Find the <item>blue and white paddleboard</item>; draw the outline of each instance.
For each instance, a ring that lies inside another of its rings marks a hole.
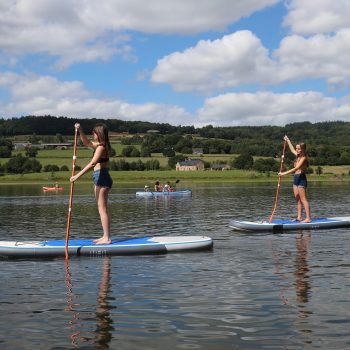
[[[192,190],[188,189],[184,189],[186,190],[170,191],[159,192],[155,191],[137,191],[136,194],[137,197],[146,197],[165,196],[191,196],[192,194]]]
[[[311,229],[326,229],[344,227],[350,227],[350,217],[335,217],[331,218],[318,218],[314,219],[309,223],[305,223],[297,221],[289,220],[274,220],[270,223],[267,221],[254,222],[250,221],[244,221],[232,220],[229,222],[229,226],[234,229],[242,231],[249,231],[254,232],[269,231],[278,232],[290,230]]]
[[[101,245],[94,244],[92,240],[70,240],[68,248],[69,255],[76,256],[82,255],[89,256],[122,255],[164,254],[170,252],[190,251],[199,250],[207,250],[213,248],[213,242],[211,238],[203,236],[176,236],[172,237],[160,236],[148,237],[125,239],[114,239],[111,244]],[[0,241],[0,257],[12,257],[25,258],[46,257],[65,256],[65,240],[50,240],[48,241]]]

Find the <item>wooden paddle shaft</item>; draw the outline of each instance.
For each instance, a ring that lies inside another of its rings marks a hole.
[[[273,219],[273,217],[277,208],[277,206],[279,195],[281,184],[281,177],[279,174],[278,179],[278,181],[276,193],[273,209],[269,219],[270,224],[271,223]],[[280,168],[279,172],[280,174],[283,170],[284,157],[285,153],[286,143],[288,141],[284,140],[283,149],[281,157]]]
[[[68,246],[70,229],[71,219],[72,206],[73,202],[74,182],[71,182],[69,203],[68,214],[66,232],[66,237],[65,254],[66,260],[68,257]],[[72,170],[72,175],[70,176],[74,176],[75,174],[76,157],[77,147],[78,130],[79,129],[75,128],[74,147],[73,151]]]

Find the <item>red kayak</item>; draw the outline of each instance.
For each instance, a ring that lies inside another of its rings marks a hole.
[[[47,187],[43,186],[43,191],[61,191],[65,189],[62,187]]]

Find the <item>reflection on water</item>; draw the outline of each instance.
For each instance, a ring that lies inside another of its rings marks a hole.
[[[31,260],[0,260],[2,282],[0,286],[0,350],[21,349],[52,350],[77,348],[86,350],[99,349],[251,349],[348,349],[350,344],[348,310],[350,306],[349,286],[350,274],[350,229],[293,232],[282,234],[259,233],[254,235],[232,231],[228,226],[229,219],[258,218],[269,219],[275,192],[275,185],[193,185],[193,198],[135,198],[137,188],[115,187],[110,196],[110,206],[113,236],[172,235],[208,235],[214,239],[214,251],[154,256],[90,258],[71,258],[65,266],[65,259]],[[3,239],[64,239],[69,194],[45,195],[35,189],[18,190],[20,194],[12,195],[0,186],[0,232]],[[71,238],[92,238],[100,235],[99,217],[90,186],[83,190],[78,187],[74,198],[71,233]],[[319,216],[349,215],[350,194],[346,186],[310,186],[310,199],[314,215]],[[281,191],[276,217],[294,217],[295,205],[290,187],[284,186]]]
[[[110,315],[111,306],[109,301],[110,283],[111,262],[109,257],[104,257],[103,260],[101,282],[100,280],[96,311],[96,318],[97,322],[96,327],[96,336],[95,343],[98,349],[108,349],[112,338],[113,326],[113,320]]]
[[[77,328],[79,324],[79,312],[75,310],[78,308],[78,304],[76,304],[75,298],[72,281],[72,277],[69,268],[69,260],[65,259],[66,276],[67,298],[67,307],[65,310],[69,312],[72,316],[71,320],[69,320],[70,337],[71,339],[72,345],[76,348],[78,348],[78,338],[79,340],[80,333],[77,329]]]
[[[310,270],[308,264],[309,253],[311,242],[311,232],[305,231],[305,233],[302,232],[296,235],[296,242],[297,252],[295,260],[295,281],[296,301],[296,305],[298,308],[298,319],[296,322],[304,336],[303,342],[306,344],[312,344],[312,338],[308,336],[313,332],[311,328],[306,320],[309,317],[313,314],[312,310],[308,306],[309,301],[310,303],[311,289],[312,289],[309,280],[309,276]]]
[[[81,330],[84,329],[84,322],[91,322],[83,319],[78,309],[82,306],[74,293],[74,288],[72,280],[72,276],[69,269],[69,260],[65,260],[66,272],[67,300],[67,306],[66,310],[71,314],[71,319],[69,320],[69,324],[71,343],[76,349],[82,346],[82,345],[93,344],[95,349],[108,349],[112,338],[113,324],[113,320],[110,315],[110,310],[114,308],[112,307],[109,300],[111,271],[111,264],[110,257],[103,257],[102,262],[101,279],[98,288],[98,292],[95,309],[95,316],[96,322],[95,330],[92,335],[83,334]]]
[[[309,271],[308,262],[308,257],[311,241],[311,232],[304,231],[306,233],[300,233],[296,235],[296,240],[297,254],[295,260],[295,279],[296,299],[297,303],[306,303],[309,301],[310,291],[309,277],[308,275]]]

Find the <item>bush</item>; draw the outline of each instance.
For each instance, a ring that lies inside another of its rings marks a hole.
[[[11,157],[12,148],[12,142],[9,140],[2,137],[0,139],[0,158],[7,158]]]
[[[0,158],[7,158],[11,157],[11,149],[6,146],[0,146]]]
[[[116,152],[114,148],[111,148],[110,157],[115,157],[117,153]]]
[[[135,148],[131,151],[130,156],[131,157],[140,157],[140,151],[137,149]]]
[[[168,157],[174,157],[175,155],[175,150],[174,152],[173,148],[170,148],[168,147],[164,149],[163,152],[163,156]]]
[[[5,165],[5,171],[9,173],[17,174],[33,172],[40,172],[42,167],[41,163],[35,159],[32,159],[27,157],[23,157],[21,153],[16,156],[17,157],[12,157]]]
[[[127,157],[138,157],[140,156],[140,152],[136,147],[132,146],[128,146],[124,148],[123,148],[122,152],[122,156]]]
[[[253,164],[253,170],[260,172],[270,172],[268,171],[278,172],[279,170],[280,164],[277,162],[276,162],[274,158],[268,158],[266,159],[256,159]]]
[[[145,169],[148,170],[156,170],[160,169],[160,164],[158,160],[150,160],[145,162]]]
[[[55,172],[59,171],[59,167],[57,165],[53,165],[49,164],[47,165],[45,165],[43,169],[44,172]]]
[[[149,147],[142,147],[141,149],[140,156],[143,157],[151,157],[151,151]]]
[[[36,147],[30,147],[26,149],[25,155],[28,157],[35,158],[37,156],[38,150]]]
[[[62,167],[61,165],[60,171],[69,171],[69,170],[68,166],[64,165]]]
[[[36,159],[31,158],[27,158],[24,163],[22,167],[22,172],[25,173],[40,173],[42,166],[40,162]]]
[[[23,170],[22,168],[27,158],[22,156],[22,154],[20,153],[16,156],[11,158],[5,165],[5,171],[9,173],[16,174],[20,174],[24,171]]]
[[[121,160],[115,161],[111,161],[109,167],[111,171],[127,171],[131,168],[130,167],[129,163],[122,159]]]
[[[248,153],[243,153],[236,158],[235,158],[233,162],[233,166],[238,169],[242,169],[247,170],[252,169],[254,161],[252,156]]]

